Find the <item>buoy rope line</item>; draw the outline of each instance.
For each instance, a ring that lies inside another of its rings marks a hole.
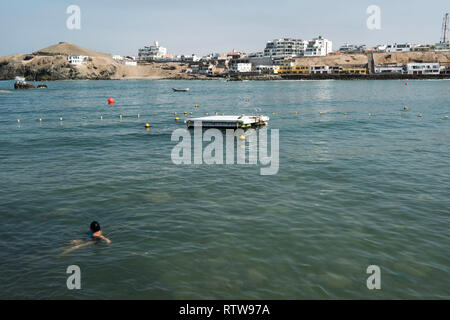
[[[68,118],[63,117],[41,118],[28,119],[30,118],[11,120],[0,120],[0,123],[16,122],[20,124],[26,122],[52,123],[53,122],[75,122],[73,121],[92,122],[93,120],[104,121],[109,121],[114,120],[120,122],[125,119],[135,119],[140,122],[142,122],[142,117],[147,119],[161,115],[171,114],[174,118],[175,121],[179,121],[181,117],[187,118],[194,114],[191,112],[170,112],[166,111],[164,112],[149,114],[144,114],[140,113],[131,115],[130,114],[124,115],[125,114],[113,115],[100,115],[96,117],[85,117],[85,116],[77,118],[72,117]],[[329,113],[320,111],[318,114],[321,117],[325,115],[339,115],[348,116],[349,112],[331,112]],[[397,112],[395,115],[400,116],[408,114],[410,116],[415,115],[405,106],[404,109]],[[314,115],[317,113],[300,114],[297,110],[296,112],[282,113],[284,115],[288,115],[293,114],[300,117],[298,118]],[[382,116],[387,114],[377,114],[368,112],[367,117],[378,116]],[[450,116],[445,115],[440,117],[434,117],[432,118],[448,120]],[[420,118],[424,117],[424,113],[418,113],[416,116]],[[214,115],[223,115],[225,113],[213,112]],[[272,115],[276,115],[280,113],[273,112]],[[203,115],[208,116],[208,112]],[[355,113],[349,113],[351,114],[355,115]]]

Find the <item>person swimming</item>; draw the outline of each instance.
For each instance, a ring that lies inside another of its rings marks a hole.
[[[86,246],[90,244],[93,244],[99,241],[104,240],[107,244],[111,243],[111,240],[103,236],[100,225],[97,221],[93,221],[90,225],[90,232],[87,233],[88,238],[83,240],[72,240],[71,243],[74,246],[64,251],[63,254],[66,254],[75,250],[82,247]]]
[[[93,221],[90,225],[90,231],[88,234],[89,239],[92,240],[103,240],[108,244],[112,242],[107,238],[103,236],[100,225],[97,221]]]

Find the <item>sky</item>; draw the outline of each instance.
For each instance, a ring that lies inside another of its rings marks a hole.
[[[320,35],[332,41],[334,51],[344,43],[365,44],[371,47],[380,44],[405,42],[432,44],[439,42],[444,12],[450,12],[450,0],[315,0],[119,0],[38,0],[9,1],[1,0],[0,5],[0,56],[18,53],[30,53],[62,41],[71,42],[83,47],[105,53],[136,56],[139,48],[151,44],[156,40],[172,54],[194,54],[220,53],[235,50],[248,53],[262,51],[269,40],[286,37],[309,40]],[[380,7],[380,30],[370,30],[365,23],[370,15],[366,11],[371,4]],[[69,5],[78,5],[81,11],[80,29],[69,29],[66,22],[71,15],[66,12]]]

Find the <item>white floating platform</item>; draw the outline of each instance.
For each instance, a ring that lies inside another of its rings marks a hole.
[[[261,115],[250,116],[244,115],[237,116],[235,115],[226,115],[222,116],[208,116],[197,118],[191,118],[186,120],[185,123],[187,124],[188,128],[192,127],[201,126],[205,128],[250,128],[248,127],[267,125],[269,117]]]

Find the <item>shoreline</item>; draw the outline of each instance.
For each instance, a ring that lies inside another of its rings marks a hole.
[[[110,79],[68,79],[46,80],[27,80],[28,83],[41,82],[48,83],[46,82],[73,81],[218,81],[231,82],[254,81],[316,81],[335,80],[350,81],[354,80],[367,81],[394,80],[450,80],[450,74],[446,75],[364,75],[322,75],[294,75],[290,76],[286,75],[277,77],[273,76],[268,77],[264,76],[244,76],[228,78],[224,77],[185,78],[183,77],[138,77]],[[0,79],[0,82],[13,81],[15,79]]]

